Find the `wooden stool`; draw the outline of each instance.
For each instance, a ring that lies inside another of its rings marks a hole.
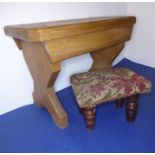
[[[136,73],[126,68],[108,68],[98,71],[91,71],[83,73],[74,74],[71,78],[71,82],[74,94],[75,94],[80,112],[84,114],[86,124],[87,128],[94,128],[95,124],[96,105],[110,101],[116,100],[116,106],[120,108],[121,107],[123,107],[123,102],[125,98],[126,100],[126,111],[127,121],[132,122],[135,120],[137,112],[138,104],[137,106],[138,94],[146,93],[150,92],[151,88],[151,82],[144,77],[139,75]]]

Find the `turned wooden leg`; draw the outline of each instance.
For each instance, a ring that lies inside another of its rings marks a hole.
[[[114,102],[116,102],[116,107],[118,108],[122,108],[123,106],[124,99],[123,98],[119,98],[121,99],[118,99]]]
[[[137,103],[138,97],[138,95],[134,95],[127,98],[126,110],[126,114],[127,120],[129,122],[134,122],[136,118],[138,105]]]
[[[84,118],[85,116],[86,127],[90,129],[93,129],[95,126],[95,121],[96,117],[95,113],[96,115],[95,108],[95,107],[91,108],[83,108]]]

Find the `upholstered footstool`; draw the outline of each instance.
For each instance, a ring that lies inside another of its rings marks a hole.
[[[84,115],[86,123],[87,128],[94,128],[95,124],[95,117],[96,111],[95,109],[97,105],[110,101],[116,100],[116,104],[118,108],[123,106],[123,100],[126,99],[126,113],[127,119],[129,122],[133,122],[135,120],[137,112],[138,105],[137,104],[138,94],[146,93],[150,92],[151,88],[151,82],[144,77],[134,72],[127,68],[106,68],[106,69],[98,71],[90,71],[88,72],[75,74],[71,76],[71,82],[73,90],[74,93],[77,100],[78,106],[80,110]]]

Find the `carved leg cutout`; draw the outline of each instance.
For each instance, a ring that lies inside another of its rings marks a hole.
[[[95,107],[91,108],[83,108],[84,115],[85,119],[86,127],[90,129],[93,129],[95,127],[95,123],[96,117]]]
[[[116,101],[116,107],[118,108],[122,108],[123,107],[124,99],[122,98],[118,99]]]
[[[64,128],[67,127],[68,123],[68,118],[67,114],[64,110],[63,107],[59,101],[59,100],[56,95],[53,88],[48,88],[46,92],[43,93],[41,94],[45,94],[39,96],[38,92],[36,92],[34,91],[33,95],[35,102],[39,107],[43,107],[44,106],[47,110],[51,116],[56,125],[60,127],[60,128]]]
[[[127,120],[129,122],[134,122],[136,118],[138,105],[137,103],[138,95],[134,95],[127,98],[126,110],[126,114]]]

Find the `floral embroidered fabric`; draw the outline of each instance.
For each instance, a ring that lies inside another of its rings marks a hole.
[[[93,71],[82,73],[75,74],[71,76],[71,82],[74,94],[75,94],[78,103],[81,108],[84,107],[93,107],[104,102],[110,101],[129,96],[136,94],[145,93],[150,92],[151,88],[151,82],[144,77],[139,75],[136,73],[126,68],[109,68],[99,71]]]

